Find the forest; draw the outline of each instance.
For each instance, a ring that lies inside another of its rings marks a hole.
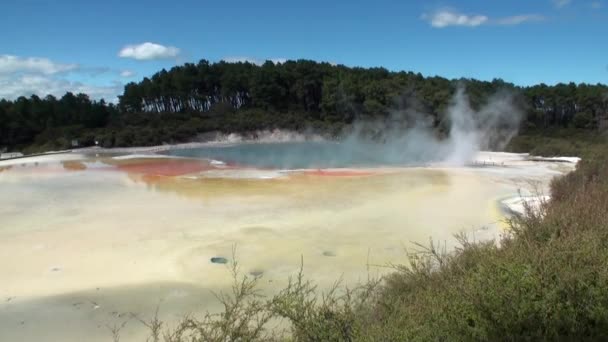
[[[440,135],[449,128],[446,109],[457,87],[465,86],[472,108],[481,108],[494,93],[507,91],[515,95],[515,100],[525,113],[520,132],[552,132],[556,130],[599,131],[608,127],[608,87],[604,85],[562,83],[551,86],[543,84],[523,87],[497,79],[486,81],[471,79],[448,79],[441,77],[425,77],[419,73],[373,68],[350,67],[306,60],[288,61],[281,63],[266,62],[261,65],[244,62],[233,63],[202,60],[196,64],[188,63],[161,71],[136,83],[127,84],[117,104],[92,100],[85,94],[67,93],[60,98],[49,95],[43,98],[34,95],[13,100],[0,100],[0,150],[34,152],[71,147],[74,140],[81,146],[101,145],[105,147],[126,146],[145,146],[188,141],[205,132],[251,132],[256,130],[280,128],[298,131],[310,130],[334,137],[346,127],[360,120],[394,120],[396,114],[408,108],[426,114]]]

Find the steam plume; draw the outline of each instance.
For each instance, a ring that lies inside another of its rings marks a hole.
[[[443,122],[436,123],[436,118],[420,109],[422,106],[414,99],[410,99],[397,108],[385,120],[358,121],[335,142],[323,140],[317,135],[278,131],[268,131],[254,132],[248,139],[238,135],[230,135],[217,139],[229,145],[217,146],[212,145],[197,149],[195,156],[221,160],[245,165],[285,169],[302,168],[355,167],[423,165],[429,163],[440,163],[458,166],[470,163],[478,151],[490,149],[502,149],[517,132],[522,116],[512,93],[499,92],[489,98],[488,102],[478,110],[471,108],[468,97],[463,86],[459,86],[455,92],[445,112]],[[252,138],[257,144],[244,145],[240,144],[230,146],[230,143],[245,142]],[[189,152],[175,151],[177,155],[194,156]],[[438,131],[437,124],[443,128]]]
[[[477,111],[471,108],[464,86],[459,86],[450,102],[446,111],[448,123],[447,137],[440,137],[437,133],[430,116],[415,109],[415,104],[403,109],[396,109],[387,122],[359,122],[343,139],[345,144],[356,150],[367,149],[381,155],[388,164],[403,162],[415,163],[438,162],[457,165],[469,163],[478,151],[489,149],[503,149],[506,145],[517,133],[522,117],[522,111],[517,106],[513,94],[508,92],[499,92],[490,97],[487,103]]]

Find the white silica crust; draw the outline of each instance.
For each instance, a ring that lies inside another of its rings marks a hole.
[[[235,244],[240,268],[245,274],[261,274],[261,289],[266,295],[277,292],[299,268],[303,256],[305,273],[322,289],[329,289],[340,276],[350,285],[368,277],[366,264],[380,265],[405,263],[408,259],[403,249],[412,247],[412,242],[426,244],[430,237],[452,248],[457,245],[453,235],[463,231],[476,240],[498,239],[506,227],[502,221],[508,213],[522,213],[526,203],[532,207],[547,199],[551,179],[575,169],[574,161],[543,160],[520,154],[481,152],[467,165],[431,164],[412,167],[390,166],[281,170],[231,164],[221,160],[151,157],[146,151],[115,158],[95,150],[89,153],[70,153],[0,161],[0,275],[0,340],[108,341],[107,325],[121,324],[125,314],[135,312],[143,317],[152,317],[159,302],[161,318],[171,324],[184,313],[219,309],[211,291],[229,291],[232,281],[226,266],[210,262],[211,258],[230,258]],[[127,325],[124,335],[126,340],[145,340],[145,329],[136,323]],[[371,268],[374,275],[387,272],[388,268]]]

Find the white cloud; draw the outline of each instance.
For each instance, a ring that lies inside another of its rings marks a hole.
[[[77,70],[80,67],[76,64],[63,64],[54,62],[46,58],[30,57],[26,58],[10,55],[0,55],[0,74],[23,73],[38,73],[48,75]]]
[[[228,63],[237,63],[241,62],[243,63],[248,62],[252,64],[258,65],[262,65],[268,60],[275,64],[282,64],[286,62],[287,60],[286,58],[282,58],[264,59],[265,60],[249,57],[228,57],[221,59],[224,61]]]
[[[128,45],[124,47],[119,51],[118,56],[124,58],[130,58],[138,60],[147,60],[170,59],[175,58],[180,55],[180,51],[177,47],[169,46],[164,46],[159,44],[148,42],[144,42],[146,43],[132,45]]]
[[[538,15],[533,14],[530,14],[526,15],[520,15],[501,18],[497,19],[496,23],[500,25],[518,25],[527,22],[534,22],[541,21],[545,19],[545,17]]]
[[[428,20],[433,27],[438,28],[444,28],[450,26],[460,26],[475,27],[483,24],[487,22],[489,18],[483,15],[467,15],[463,14],[450,10],[440,10],[431,15],[423,15],[423,19]]]
[[[41,75],[25,74],[27,75],[7,76],[0,76],[0,98],[11,99],[15,99],[21,96],[29,97],[34,94],[43,97],[50,94],[59,97],[63,96],[66,92],[81,93],[87,94],[93,99],[99,99],[103,98],[110,102],[117,102],[117,96],[122,93],[123,85],[117,82],[112,85],[106,86],[93,85],[61,79],[46,75]]]
[[[570,4],[571,2],[571,0],[552,0],[555,7],[558,8],[562,8]]]
[[[522,24],[528,22],[532,22],[541,21],[545,19],[543,16],[534,14],[527,14],[496,18],[491,18],[485,15],[471,15],[463,14],[453,10],[447,9],[437,11],[431,15],[424,14],[421,18],[428,21],[433,28],[443,28],[451,26],[477,27],[483,25],[498,25],[509,26]]]
[[[110,85],[101,85],[89,84],[66,79],[66,74],[79,75],[85,79],[93,78],[109,72],[117,76],[119,72],[107,67],[83,67],[77,64],[58,63],[47,58],[31,57],[24,57],[9,55],[0,55],[0,98],[13,99],[23,96],[29,97],[33,94],[43,97],[49,94],[59,97],[69,91],[75,93],[84,93],[95,99],[104,98],[109,101],[117,101],[117,95],[121,93],[123,87],[122,83],[116,82]]]
[[[135,76],[137,74],[133,71],[129,70],[124,70],[120,72],[120,76],[123,77],[127,78]]]

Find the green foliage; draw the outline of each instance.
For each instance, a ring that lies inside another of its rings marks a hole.
[[[212,63],[202,60],[196,64],[189,63],[159,72],[136,83],[127,84],[117,106],[100,101],[92,101],[85,95],[68,93],[59,100],[50,95],[43,99],[36,96],[19,98],[14,101],[0,100],[0,147],[15,149],[29,147],[38,150],[60,144],[59,137],[68,141],[93,134],[94,139],[84,139],[87,143],[94,140],[102,141],[105,147],[117,146],[148,145],[160,142],[180,142],[188,140],[200,133],[214,131],[237,132],[274,128],[301,130],[313,129],[321,133],[334,134],[357,120],[384,120],[408,109],[427,114],[438,132],[444,135],[447,131],[446,109],[457,85],[465,85],[472,108],[481,108],[493,94],[505,90],[516,94],[517,105],[527,113],[522,128],[540,130],[571,127],[591,130],[597,128],[597,123],[608,114],[608,87],[601,85],[574,84],[540,85],[529,87],[519,87],[498,79],[488,82],[469,79],[450,80],[440,77],[427,77],[411,72],[394,72],[381,68],[361,68],[302,60],[277,63],[267,62],[260,66],[249,63]],[[78,126],[80,131],[56,133],[64,128]]]
[[[586,128],[590,127],[593,123],[593,119],[592,115],[586,112],[577,112],[574,116],[572,122],[573,126],[577,128]]]
[[[69,148],[73,139],[79,140],[83,136],[88,137],[82,141],[89,144],[94,139],[88,139],[90,131],[109,125],[118,116],[118,111],[116,107],[103,101],[91,101],[87,95],[67,93],[59,99],[50,95],[43,99],[33,94],[30,98],[21,97],[13,101],[0,100],[0,147],[18,148],[30,145],[30,150],[47,150],[61,148]]]
[[[528,215],[511,220],[511,235],[502,240],[500,248],[491,243],[473,244],[461,239],[462,249],[447,255],[432,245],[413,257],[410,267],[404,267],[388,278],[374,310],[377,316],[369,324],[380,334],[378,340],[395,340],[395,332],[411,340],[600,340],[607,339],[608,311],[608,270],[604,266],[608,258],[608,167],[607,156],[598,159],[590,158],[581,162],[577,171],[555,181],[552,185],[553,201],[544,204],[540,211],[529,210]]]
[[[507,151],[521,153],[528,153],[539,156],[576,156],[583,157],[592,156],[603,151],[608,144],[608,137],[606,134],[580,129],[548,129],[538,130],[529,130],[513,138],[510,143],[506,148]]]

